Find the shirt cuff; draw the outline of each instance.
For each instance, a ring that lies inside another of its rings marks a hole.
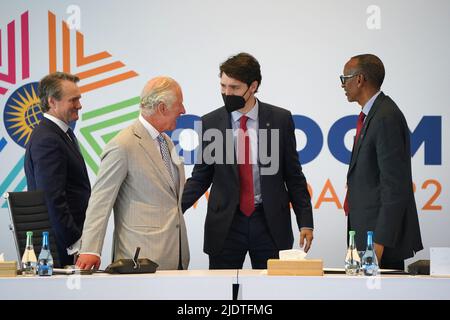
[[[73,255],[80,251],[81,245],[81,238],[80,238],[73,244],[67,248],[66,248],[68,255]]]

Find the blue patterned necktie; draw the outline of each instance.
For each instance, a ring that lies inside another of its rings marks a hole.
[[[175,182],[171,166],[171,159],[169,150],[168,145],[166,141],[162,135],[161,134],[157,136],[157,139],[160,147],[160,151],[162,156],[162,158],[166,167],[173,182]]]

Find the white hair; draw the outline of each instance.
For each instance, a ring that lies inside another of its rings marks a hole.
[[[154,114],[159,103],[164,103],[167,107],[171,108],[176,99],[176,90],[179,86],[177,82],[173,79],[169,77],[158,77],[149,81],[144,88],[141,94],[140,99],[140,106],[142,114],[148,116]]]

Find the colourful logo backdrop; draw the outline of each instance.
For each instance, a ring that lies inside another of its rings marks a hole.
[[[0,26],[0,66],[4,65],[8,67],[6,73],[0,73],[0,103],[3,108],[3,124],[9,137],[0,137],[0,152],[8,152],[15,148],[25,148],[31,133],[43,116],[39,106],[39,99],[37,93],[38,80],[46,74],[37,74],[33,72],[33,63],[41,63],[45,61],[33,61],[30,46],[30,20],[40,24],[45,20],[48,27],[48,31],[45,39],[39,39],[39,43],[48,46],[48,73],[56,71],[62,71],[75,74],[80,78],[80,90],[84,96],[107,86],[115,85],[139,75],[134,71],[129,70],[123,62],[113,58],[112,54],[107,51],[89,53],[85,46],[84,34],[79,31],[70,29],[66,21],[60,19],[53,12],[48,11],[47,16],[39,16],[30,18],[31,12],[27,11],[21,14],[19,18],[13,19],[6,26]],[[118,133],[120,124],[137,117],[138,113],[134,107],[131,112],[125,109],[138,105],[138,98],[132,98],[106,106],[91,108],[89,112],[83,113],[81,120],[77,122],[77,127],[87,142],[80,142],[80,146],[89,168],[96,174],[98,168],[98,163],[95,159],[101,152],[101,145],[107,142]],[[7,191],[23,191],[26,187],[26,181],[23,170],[23,155],[9,169],[5,177],[0,177],[0,195]],[[7,40],[6,56],[2,56],[1,52],[2,36],[6,36]],[[98,121],[98,117],[107,115],[114,111],[116,115],[105,120]],[[93,132],[102,129],[102,134],[99,139]],[[26,84],[17,86],[18,80],[26,80]],[[20,64],[15,60],[19,49]],[[125,110],[117,117],[117,110]],[[114,128],[109,132],[105,132],[110,127]],[[2,202],[2,207],[6,207],[6,203]],[[4,167],[12,164],[3,163]],[[91,147],[86,147],[85,143]]]
[[[448,246],[450,218],[446,210],[449,205],[448,151],[446,118],[448,114],[446,91],[450,83],[444,71],[449,64],[450,47],[443,39],[448,38],[450,3],[446,0],[435,1],[432,6],[424,2],[379,0],[377,18],[363,1],[345,3],[329,0],[280,3],[273,0],[264,5],[255,0],[239,3],[240,10],[236,11],[234,6],[224,6],[217,10],[217,3],[209,1],[135,1],[126,5],[112,1],[106,6],[100,2],[81,0],[76,6],[67,1],[35,1],[5,2],[0,13],[0,192],[27,189],[23,170],[24,150],[29,135],[42,116],[37,106],[36,84],[44,75],[56,70],[74,73],[80,77],[83,108],[75,129],[93,183],[98,169],[100,154],[105,144],[138,116],[138,94],[148,76],[162,74],[173,76],[182,85],[187,114],[178,120],[177,129],[185,129],[174,140],[187,160],[195,150],[183,139],[191,134],[199,117],[222,105],[217,68],[227,57],[240,51],[247,51],[255,55],[261,63],[263,80],[257,95],[263,101],[287,108],[293,113],[299,153],[312,195],[316,230],[310,258],[324,258],[327,266],[342,266],[342,256],[346,248],[346,220],[341,208],[345,193],[345,181],[358,109],[357,104],[348,103],[340,86],[339,75],[348,58],[358,53],[373,52],[382,57],[387,71],[383,91],[394,99],[404,113],[411,130],[411,151],[416,200],[425,248],[417,258],[428,259],[429,247]],[[207,256],[202,252],[204,220],[207,204],[207,194],[185,214],[191,251],[191,268],[204,268],[208,265]],[[8,232],[0,231],[0,253],[5,250],[13,251]],[[242,24],[229,24],[229,16],[255,27],[251,33],[242,30]],[[103,254],[107,262],[112,236],[110,231],[106,236]],[[7,230],[7,210],[1,208],[0,230]],[[186,160],[186,176],[190,176],[192,165]],[[74,19],[77,11],[83,18],[78,25]],[[298,233],[294,233],[295,243],[298,244]],[[6,206],[0,197],[0,208]],[[144,75],[142,80],[135,70]]]

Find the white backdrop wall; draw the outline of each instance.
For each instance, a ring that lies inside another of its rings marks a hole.
[[[32,125],[26,115],[33,103],[18,103],[24,85],[37,81],[54,68],[84,75],[80,84],[83,88],[82,115],[75,129],[84,150],[93,184],[99,160],[98,154],[113,133],[131,123],[138,109],[136,101],[123,102],[137,97],[146,81],[154,76],[164,74],[174,78],[182,85],[187,114],[200,116],[222,105],[217,67],[228,57],[242,51],[249,52],[258,59],[262,67],[262,83],[257,96],[263,101],[283,107],[316,123],[320,129],[317,134],[311,134],[301,125],[296,129],[298,147],[306,176],[313,192],[315,235],[310,257],[323,259],[327,267],[342,267],[345,253],[346,221],[341,207],[345,193],[346,164],[336,159],[331,150],[343,154],[346,150],[328,139],[337,136],[330,129],[342,123],[340,119],[359,114],[359,105],[347,102],[338,78],[346,61],[352,56],[361,53],[376,53],[383,61],[387,71],[383,91],[394,99],[405,114],[418,147],[412,158],[416,197],[423,240],[425,247],[413,260],[429,257],[429,247],[450,245],[448,137],[448,91],[450,83],[450,46],[448,42],[450,26],[450,1],[380,1],[351,0],[337,1],[209,1],[205,0],[127,1],[12,1],[0,0],[0,35],[0,192],[26,189],[22,161],[24,139],[10,127],[15,123],[28,130]],[[192,208],[185,214],[191,251],[191,269],[207,269],[208,260],[203,251],[203,229],[207,200],[202,196],[196,208]],[[16,259],[11,235],[8,229],[9,220],[5,203],[0,201],[0,250],[10,259]],[[103,266],[110,262],[112,218],[103,252]],[[355,130],[349,130],[341,140],[349,150]],[[23,114],[11,120],[10,111],[15,104]],[[193,165],[187,165],[186,173],[189,178]],[[319,152],[314,156],[309,150],[315,146]],[[421,144],[420,135],[428,136]],[[63,26],[63,20],[68,24],[65,32]],[[97,69],[106,65],[111,66],[104,70]]]

